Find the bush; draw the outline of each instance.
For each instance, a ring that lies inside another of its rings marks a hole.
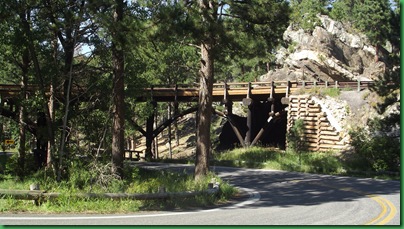
[[[288,150],[297,153],[307,150],[307,148],[305,144],[304,133],[304,121],[301,119],[296,119],[298,120],[294,120],[294,123],[292,127],[291,127],[287,136],[287,144]]]
[[[371,169],[377,172],[384,171],[389,171],[396,172],[400,170],[400,143],[398,139],[390,137],[383,133],[379,133],[378,135],[373,134],[363,128],[360,128],[355,131],[351,132],[352,141],[352,145],[355,149],[356,154],[362,159],[367,162]]]

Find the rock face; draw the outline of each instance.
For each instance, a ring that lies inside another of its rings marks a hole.
[[[390,44],[386,44],[387,50],[384,47],[379,49],[378,57],[379,61],[375,62],[376,49],[369,42],[365,35],[354,33],[350,27],[331,19],[328,16],[318,15],[322,25],[316,27],[311,33],[306,32],[302,29],[294,29],[292,25],[284,32],[283,38],[288,47],[283,47],[279,49],[276,55],[276,60],[277,68],[269,72],[261,77],[261,81],[297,80],[314,81],[333,81],[374,80],[380,73],[384,73],[386,65],[383,61],[388,54],[392,51]]]

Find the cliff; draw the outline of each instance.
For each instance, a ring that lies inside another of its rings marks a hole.
[[[388,41],[386,45],[379,49],[378,58],[376,58],[376,51],[375,47],[371,45],[366,36],[357,32],[348,25],[333,20],[327,16],[319,15],[321,25],[315,27],[312,32],[306,32],[302,29],[294,28],[291,24],[283,34],[283,39],[285,46],[277,50],[276,57],[276,67],[275,69],[260,77],[261,81],[297,80],[312,81],[340,81],[373,80],[377,78],[380,74],[384,73],[386,68],[393,67],[387,62],[388,56],[394,49]]]

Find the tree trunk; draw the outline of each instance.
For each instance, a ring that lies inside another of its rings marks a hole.
[[[171,125],[172,124],[168,125],[168,142],[169,158],[172,159],[172,143],[171,145],[172,137]],[[171,103],[169,101],[168,106],[168,112],[167,117],[168,115],[168,119],[169,121],[172,117],[171,107]]]
[[[26,112],[25,105],[20,103],[19,106],[19,146],[18,151],[19,155],[18,160],[18,169],[17,173],[20,178],[23,179],[24,177],[26,149],[25,147],[26,141],[26,130],[25,126]],[[29,65],[29,53],[28,49],[26,49],[23,54],[23,62],[21,66],[22,66],[21,92],[21,97],[22,101],[26,101],[24,100],[27,99],[27,76]]]
[[[199,104],[197,120],[197,129],[196,133],[197,139],[196,150],[195,173],[195,179],[197,180],[204,176],[206,176],[209,171],[209,158],[211,147],[210,131],[212,108],[212,99],[213,77],[213,61],[211,53],[211,44],[201,44],[201,59],[200,81],[199,96]]]
[[[123,168],[124,146],[124,47],[123,49],[124,43],[120,35],[121,31],[114,30],[112,34],[113,40],[112,48],[113,64],[113,89],[112,93],[113,99],[113,115],[112,138],[112,157],[113,171],[123,178]],[[124,3],[122,0],[116,0],[116,8],[114,14],[114,23],[118,24],[123,23]]]
[[[196,133],[197,140],[196,149],[195,172],[194,171],[195,180],[199,180],[207,175],[209,171],[209,159],[211,152],[211,146],[210,131],[212,111],[212,95],[214,76],[214,32],[214,28],[217,16],[217,4],[213,1],[198,0],[201,16],[203,22],[207,23],[207,27],[205,28],[205,33],[200,46],[201,52],[200,79],[199,97],[198,104],[199,106],[196,121],[197,126]]]
[[[27,42],[28,48],[34,67],[34,74],[39,82],[41,95],[45,102],[47,98],[46,93],[45,80],[42,74],[42,72],[36,52],[34,44],[33,37],[31,34],[31,26],[28,20],[30,17],[30,11],[25,12],[20,12],[19,17],[20,17],[25,36],[28,38]],[[43,102],[42,106],[45,113],[48,138],[48,158],[47,165],[49,166],[51,162],[51,155],[53,151],[54,143],[53,121],[52,121],[50,108],[49,108],[48,104],[44,103]]]

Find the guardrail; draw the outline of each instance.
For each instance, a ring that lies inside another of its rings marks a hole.
[[[78,198],[93,199],[129,200],[153,200],[166,199],[189,198],[194,197],[198,195],[205,194],[209,194],[213,195],[217,194],[220,190],[219,183],[208,183],[208,189],[200,191],[169,192],[166,192],[165,187],[160,187],[157,193],[134,194],[126,193],[85,193],[67,194],[70,196]],[[49,193],[45,190],[14,190],[0,189],[0,198],[13,198],[23,200],[31,200],[37,205],[39,205],[45,201],[49,200],[56,199],[64,195],[60,193]]]
[[[246,93],[259,94],[282,93],[288,95],[293,91],[299,88],[326,87],[331,87],[355,90],[359,91],[365,88],[367,88],[375,82],[371,81],[353,81],[343,82],[335,81],[331,82],[317,81],[269,81],[265,82],[227,82],[215,83],[213,86],[213,96],[223,96],[227,93],[231,96],[245,95]],[[189,85],[184,84],[168,85],[154,85],[148,88],[136,88],[128,89],[139,91],[137,98],[140,101],[152,96],[158,98],[169,97],[168,101],[175,101],[176,98],[193,97],[193,98],[198,97],[199,91],[199,84],[194,83]],[[20,85],[16,85],[0,84],[0,95],[12,96],[17,96],[22,89]],[[28,85],[27,90],[30,91],[35,91],[39,90],[38,85]]]
[[[356,90],[359,91],[368,87],[374,83],[373,81],[360,81],[340,82],[336,81],[330,82],[296,81],[271,81],[269,82],[248,82],[228,83],[224,82],[220,83],[215,83],[213,86],[212,95],[214,101],[221,101],[231,97],[237,100],[241,100],[249,95],[258,97],[258,99],[265,100],[271,95],[280,94],[284,94],[286,98],[292,93],[300,89],[307,89],[315,87],[332,87],[340,89]],[[195,101],[199,94],[199,89],[198,84],[188,85],[155,85],[151,87],[140,89],[144,92],[139,94],[137,97],[137,101],[145,101],[148,99],[152,99],[156,101]]]

